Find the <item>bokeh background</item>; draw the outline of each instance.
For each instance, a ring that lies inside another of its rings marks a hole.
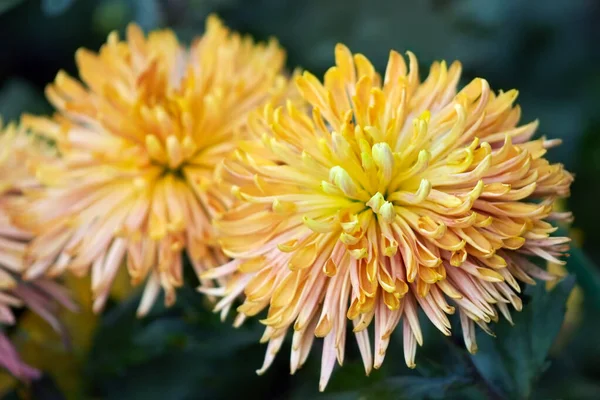
[[[600,277],[597,265],[600,261],[600,86],[600,1],[590,0],[239,0],[0,0],[0,113],[5,121],[18,120],[20,112],[52,113],[42,91],[61,68],[75,75],[74,52],[82,46],[97,50],[111,30],[123,32],[128,22],[135,21],[146,30],[169,27],[185,42],[202,33],[206,15],[216,12],[230,27],[261,39],[276,35],[287,50],[289,68],[304,67],[319,76],[333,63],[333,45],[341,41],[357,52],[363,52],[383,71],[390,49],[415,51],[425,71],[433,59],[460,60],[464,68],[464,82],[477,76],[486,77],[494,90],[518,88],[524,121],[541,119],[540,134],[564,140],[562,146],[550,152],[550,160],[563,162],[576,176],[571,198],[562,206],[573,210],[577,218],[569,230],[576,243],[566,268],[576,281],[569,277],[548,293],[542,285],[525,292],[526,309],[515,318],[515,329],[502,323],[497,326],[498,339],[480,336],[480,353],[474,358],[465,353],[458,337],[446,339],[431,329],[426,329],[426,347],[418,351],[416,372],[405,368],[401,351],[401,338],[394,338],[382,369],[366,379],[355,346],[350,339],[345,367],[337,370],[323,398],[347,399],[448,398],[471,398],[600,399]],[[318,345],[306,366],[292,378],[288,371],[289,342],[268,373],[258,378],[253,371],[261,365],[265,346],[257,343],[262,328],[254,322],[236,330],[220,322],[191,285],[183,289],[176,306],[166,311],[159,306],[144,320],[134,319],[137,291],[122,277],[103,316],[94,316],[89,310],[88,283],[71,277],[64,278],[82,307],[80,315],[64,314],[72,338],[68,347],[34,316],[26,312],[19,314],[19,323],[11,332],[28,362],[48,372],[43,379],[31,385],[19,384],[0,371],[0,397],[43,399],[141,399],[316,398],[319,367]],[[564,322],[564,303],[569,300]]]

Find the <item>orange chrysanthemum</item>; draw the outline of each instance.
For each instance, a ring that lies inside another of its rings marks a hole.
[[[558,140],[530,140],[538,125],[537,121],[519,127],[520,109],[512,106],[518,93],[514,90],[493,94],[485,80],[477,78],[456,94],[461,64],[434,63],[426,80],[420,83],[417,62],[409,52],[410,69],[398,53],[391,52],[383,82],[367,59],[339,44],[335,51],[336,65],[326,72],[323,83],[307,72],[295,82],[303,98],[312,106],[312,118],[290,104],[285,109],[268,106],[253,115],[249,124],[256,139],[242,143],[235,159],[224,162],[223,175],[244,202],[215,221],[224,252],[235,260],[204,274],[205,278],[233,277],[225,287],[201,289],[208,294],[223,296],[216,310],[228,307],[243,292],[245,296],[237,323],[268,308],[263,341],[269,341],[265,362],[259,373],[269,367],[291,325],[294,331],[291,358],[292,373],[304,363],[315,336],[324,338],[320,388],[324,390],[336,360],[343,363],[347,320],[351,320],[367,374],[382,364],[393,329],[402,324],[406,365],[413,368],[417,344],[423,344],[418,312],[419,307],[439,330],[449,336],[451,327],[448,316],[458,309],[467,349],[476,351],[474,323],[489,332],[488,324],[502,314],[510,321],[509,304],[520,311],[519,281],[534,285],[533,277],[550,280],[552,276],[529,261],[527,256],[539,256],[556,263],[567,248],[568,238],[550,238],[555,229],[547,220],[569,217],[551,212],[554,198],[568,195],[572,176],[558,164],[550,164],[543,156]],[[374,325],[374,350],[367,327]]]
[[[282,71],[285,56],[275,39],[266,44],[256,44],[249,38],[231,32],[215,17],[209,17],[205,34],[194,42],[189,50],[182,47],[172,31],[151,32],[146,39],[137,25],[128,26],[126,41],[120,41],[116,32],[112,33],[98,54],[82,49],[77,52],[76,61],[83,84],[61,71],[45,92],[59,113],[53,118],[25,116],[24,124],[55,141],[61,158],[50,164],[39,166],[37,174],[46,187],[31,196],[32,200],[18,222],[35,231],[37,235],[27,252],[28,278],[45,273],[56,275],[67,269],[79,274],[91,272],[96,312],[102,308],[117,270],[125,258],[133,284],[147,281],[138,313],[145,314],[163,287],[167,306],[174,302],[176,288],[182,284],[182,252],[186,252],[197,273],[225,261],[224,255],[212,248],[211,217],[230,206],[232,198],[214,179],[215,166],[234,148],[239,137],[243,136],[248,113],[284,91],[287,80]]]
[[[64,289],[56,283],[44,278],[26,282],[20,278],[23,271],[23,260],[26,244],[31,238],[31,234],[14,226],[11,221],[10,211],[16,203],[22,200],[23,192],[39,185],[29,171],[30,161],[50,161],[50,151],[41,143],[14,125],[10,125],[3,130],[0,121],[0,367],[5,368],[16,377],[25,380],[38,377],[41,373],[23,362],[13,345],[3,331],[3,327],[14,324],[16,320],[11,308],[26,306],[46,320],[56,331],[65,331],[54,313],[54,309],[57,302],[74,311],[75,306],[68,298]]]

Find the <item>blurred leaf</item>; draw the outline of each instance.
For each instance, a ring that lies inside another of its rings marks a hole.
[[[100,2],[93,12],[92,23],[94,30],[103,36],[114,30],[123,28],[132,17],[132,12],[130,4],[123,0],[105,0]]]
[[[39,113],[43,113],[49,110],[48,104],[40,91],[27,81],[20,78],[14,78],[7,81],[0,88],[0,113],[5,123],[11,120],[18,120],[22,112]]]
[[[497,337],[492,337],[479,330],[477,339],[479,350],[477,354],[472,356],[472,360],[480,374],[500,397],[505,396],[512,399],[526,399],[531,395],[534,383],[548,366],[547,359],[548,353],[553,342],[561,327],[566,307],[565,304],[575,282],[574,277],[570,276],[563,279],[552,291],[547,291],[542,283],[527,289],[532,300],[525,307],[522,312],[513,314],[514,326],[505,321],[498,323],[495,330]]]
[[[42,10],[47,16],[51,17],[59,15],[66,11],[76,0],[42,0],[41,5]]]
[[[253,393],[260,394],[259,398],[268,398],[279,383],[290,375],[286,372],[282,380],[281,357],[274,370],[259,379],[254,370],[261,366],[265,348],[258,343],[263,327],[253,321],[235,330],[227,323],[221,323],[216,314],[211,313],[209,307],[202,307],[202,298],[193,288],[186,286],[179,290],[177,302],[173,308],[165,309],[157,304],[148,317],[141,319],[134,317],[139,300],[138,296],[116,305],[105,314],[96,335],[94,347],[88,361],[87,378],[95,396],[105,399],[118,398],[138,399],[191,398],[230,398],[239,392],[239,387],[230,382],[251,384]]]
[[[123,31],[129,22],[134,22],[140,26],[146,32],[160,28],[163,24],[163,14],[158,0],[101,0],[93,12],[93,26],[94,30],[103,35],[115,30]]]
[[[0,14],[1,14],[8,11],[19,4],[23,2],[23,0],[4,0],[0,1]]]
[[[295,392],[294,399],[315,398],[319,400],[343,400],[347,399],[382,400],[392,400],[409,399],[413,400],[424,399],[446,399],[454,397],[465,399],[479,399],[477,393],[466,395],[463,390],[467,386],[474,387],[472,379],[461,377],[449,373],[447,376],[427,377],[412,375],[389,377],[374,383],[368,380],[358,388],[349,390],[352,384],[350,380],[344,378],[347,388],[336,392],[329,387],[324,393],[320,394],[313,393],[309,395],[307,390]],[[347,365],[338,374],[346,374]],[[316,381],[308,382],[314,385]]]
[[[45,375],[40,379],[32,383],[31,392],[31,396],[33,399],[50,400],[64,400],[67,398],[64,394],[72,394],[68,392],[61,391],[54,380],[50,376]]]
[[[537,400],[560,399],[593,400],[597,400],[600,392],[600,383],[585,377],[571,376],[565,376],[563,368],[563,374],[559,376],[554,376],[553,382],[546,382],[545,386],[539,388],[532,397]]]
[[[570,272],[576,276],[577,282],[583,290],[588,300],[592,301],[595,308],[600,310],[600,270],[596,264],[586,255],[582,249],[572,246],[570,250],[571,257],[568,260],[566,267]]]
[[[566,268],[571,274],[575,275],[578,285],[580,285],[584,292],[587,300],[590,300],[595,308],[600,309],[600,267],[579,247],[572,245],[569,252],[570,256],[567,260]],[[557,233],[558,236],[572,237],[569,231],[562,226],[559,226]]]
[[[363,391],[364,399],[443,399],[447,398],[450,392],[455,389],[461,388],[466,382],[463,378],[452,376],[434,378],[414,376],[391,377],[374,386],[368,391]]]
[[[146,31],[158,28],[161,24],[161,11],[157,0],[129,0],[132,4],[134,12],[134,21],[138,24]]]
[[[20,383],[14,387],[11,391],[3,395],[2,399],[5,400],[40,399],[38,400],[65,400],[66,398],[63,391],[62,393],[53,379],[47,375],[43,375],[40,379],[34,381],[29,384],[24,383]]]

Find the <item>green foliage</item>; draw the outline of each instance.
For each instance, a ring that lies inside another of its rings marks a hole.
[[[62,14],[64,12],[76,1],[74,0],[42,0],[41,4],[42,10],[47,16],[51,17]]]
[[[131,6],[134,11],[134,19],[143,29],[148,30],[154,29],[162,25],[162,18],[159,4],[157,0],[130,0]]]
[[[163,399],[167,392],[171,398],[228,398],[238,391],[241,384],[251,385],[254,391],[268,394],[273,374],[258,379],[253,371],[260,366],[264,348],[256,343],[261,334],[258,324],[250,324],[236,330],[228,324],[224,324],[202,304],[200,296],[191,288],[184,288],[180,294],[177,307],[167,310],[158,310],[141,321],[135,317],[135,311],[140,297],[135,297],[124,303],[116,306],[106,314],[98,331],[90,360],[88,372],[91,392],[104,398],[153,399]]]
[[[328,395],[326,394],[318,397],[323,400],[344,399],[387,400],[393,400],[408,399],[412,400],[429,399],[447,399],[463,389],[467,383],[472,383],[457,376],[440,377],[398,376],[385,379],[376,385],[368,386],[357,392],[350,392]]]
[[[3,0],[0,4],[0,15],[3,13],[8,11],[19,4],[20,3],[24,1],[25,0]]]
[[[18,121],[22,112],[25,111],[33,113],[46,113],[51,110],[43,95],[29,82],[20,78],[14,78],[4,82],[0,89],[0,114],[5,122],[12,121]]]
[[[436,349],[417,357],[419,372],[415,373],[398,364],[402,362],[400,337],[392,346],[387,362],[393,364],[365,378],[362,364],[350,348],[347,365],[336,370],[327,391],[323,394],[317,394],[319,346],[304,367],[292,380],[286,372],[289,343],[285,344],[273,367],[262,377],[255,376],[254,371],[262,362],[264,347],[256,343],[261,334],[261,327],[253,321],[236,330],[221,322],[202,305],[192,289],[184,289],[175,308],[157,310],[145,319],[135,319],[138,296],[113,308],[104,317],[97,334],[87,373],[91,394],[102,398],[161,399],[167,393],[173,398],[202,398],[221,399],[234,398],[240,387],[252,387],[252,398],[268,398],[275,391],[289,398],[348,399],[441,399],[529,398],[536,382],[549,364],[548,353],[562,323],[566,299],[574,284],[574,278],[569,276],[548,293],[541,283],[527,292],[528,301],[521,313],[514,312],[514,327],[504,320],[493,326],[498,337],[491,337],[482,332],[478,337],[480,350],[476,356],[470,356],[460,343],[445,339],[436,331],[427,334],[426,347]]]
[[[600,310],[600,291],[598,290],[600,287],[600,272],[598,268],[588,256],[578,247],[573,247],[570,252],[571,258],[567,264],[567,268],[577,277],[577,281],[584,291],[589,302],[594,306],[596,310]]]
[[[547,291],[542,283],[528,289],[527,294],[530,298],[530,302],[521,313],[513,313],[514,327],[505,320],[498,324],[494,329],[496,337],[489,336],[480,331],[477,338],[479,350],[472,358],[474,363],[482,377],[490,384],[495,392],[505,397],[513,399],[525,399],[530,397],[536,381],[548,366],[547,359],[548,353],[561,327],[568,297],[575,283],[574,277],[568,277],[558,284],[553,290]]]

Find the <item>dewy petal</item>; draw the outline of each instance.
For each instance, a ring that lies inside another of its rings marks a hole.
[[[251,138],[242,144],[236,158],[225,162],[223,181],[233,185],[242,202],[222,215],[215,225],[224,252],[236,259],[207,274],[212,277],[230,277],[234,284],[225,284],[222,291],[206,288],[204,292],[223,297],[216,309],[230,306],[243,289],[246,299],[237,311],[248,317],[267,309],[263,341],[269,342],[263,372],[280,346],[286,331],[294,330],[290,367],[293,373],[304,363],[315,337],[324,339],[319,390],[324,390],[337,360],[343,363],[347,323],[350,319],[366,373],[381,366],[392,332],[402,326],[405,362],[411,369],[416,366],[416,350],[424,341],[419,319],[420,311],[445,335],[451,335],[450,313],[459,312],[465,345],[470,352],[476,352],[475,324],[491,335],[489,324],[502,315],[511,322],[508,304],[519,311],[522,307],[520,282],[530,284],[554,277],[527,259],[534,256],[559,263],[568,246],[568,239],[549,237],[556,229],[547,221],[571,216],[553,213],[553,201],[568,194],[573,177],[561,166],[543,159],[547,148],[557,143],[543,139],[530,141],[538,122],[519,126],[520,110],[515,104],[516,90],[494,94],[486,80],[476,78],[457,94],[461,65],[435,61],[426,80],[420,83],[416,57],[408,52],[409,66],[397,52],[391,52],[383,81],[366,57],[352,54],[343,44],[335,47],[336,65],[326,72],[323,82],[308,72],[295,79],[301,97],[309,106],[305,116],[301,108],[268,104],[250,115]],[[373,343],[367,328],[375,324]]]

